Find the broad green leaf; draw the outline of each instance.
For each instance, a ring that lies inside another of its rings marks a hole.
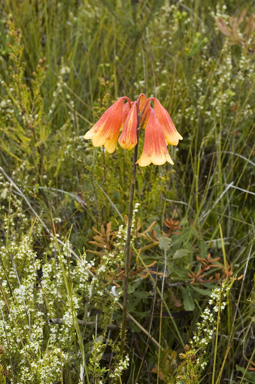
[[[187,311],[194,311],[195,307],[195,304],[193,298],[189,289],[182,287],[180,287],[182,292],[183,300],[184,309]]]

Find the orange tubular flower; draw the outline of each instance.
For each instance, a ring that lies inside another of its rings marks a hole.
[[[130,100],[126,97],[121,97],[109,108],[106,111],[99,120],[85,135],[85,139],[92,139],[92,144],[96,147],[104,145],[107,152],[112,153],[114,152],[117,146],[117,142],[119,133],[123,122],[123,117],[124,115],[123,110],[124,104],[124,100]]]
[[[130,150],[136,146],[137,142],[137,102],[134,102],[129,112],[125,122],[123,130],[118,141],[121,147],[125,149]]]
[[[163,165],[166,161],[173,165],[173,162],[167,150],[167,144],[178,145],[179,140],[182,140],[182,137],[177,131],[167,111],[155,97],[148,99],[142,92],[137,100],[132,102],[126,97],[121,97],[109,108],[106,111],[99,120],[85,135],[85,139],[92,139],[92,143],[96,147],[103,145],[108,153],[113,153],[117,147],[117,140],[122,148],[129,150],[133,149],[138,144],[138,132],[141,128],[145,129],[145,137],[143,150],[142,154],[137,162],[140,166],[146,166],[152,163],[155,165]],[[137,147],[135,153],[135,161],[137,160]],[[152,99],[154,103],[153,107],[149,104]],[[121,130],[122,130],[119,140],[118,137]],[[125,99],[129,102],[124,103]]]
[[[159,122],[153,109],[151,109],[149,118],[145,132],[145,137],[143,151],[141,156],[137,162],[141,166],[146,166],[152,163],[155,165],[163,165],[166,161],[173,165],[173,162],[168,152],[163,130]]]
[[[154,102],[154,109],[157,116],[157,118],[163,129],[165,138],[167,144],[170,144],[175,146],[178,145],[179,141],[183,139],[182,137],[177,131],[167,111],[156,98],[150,98],[155,101]]]

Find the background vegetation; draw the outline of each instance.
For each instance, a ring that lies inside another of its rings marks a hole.
[[[171,0],[92,0],[3,0],[0,6],[0,69],[2,79],[0,93],[1,230],[0,283],[0,383],[221,383],[255,383],[254,305],[254,259],[255,131],[254,127],[255,77],[255,12],[253,2],[229,0]],[[135,100],[141,92],[158,98],[168,111],[184,140],[175,148],[169,149],[176,165],[152,166],[138,169],[136,189],[136,209],[132,236],[133,254],[129,290],[129,315],[125,354],[120,353],[120,336],[126,214],[128,208],[132,153],[120,149],[111,155],[83,140],[83,136],[104,111],[119,97],[125,95]]]

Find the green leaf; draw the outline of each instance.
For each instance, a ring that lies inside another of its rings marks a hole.
[[[204,258],[206,257],[208,253],[206,243],[202,240],[200,240],[199,243],[199,249],[200,257]]]
[[[211,296],[212,292],[212,291],[208,289],[204,289],[197,287],[193,285],[191,286],[193,290],[194,290],[201,295],[206,296]]]
[[[187,311],[194,311],[195,307],[195,304],[193,298],[189,289],[182,287],[180,287],[182,292],[183,300],[184,309]]]
[[[140,278],[133,281],[133,282],[129,284],[128,288],[128,292],[129,294],[133,294],[135,292],[140,289],[141,292],[141,288],[138,287],[142,284],[143,280],[143,279]]]
[[[141,299],[148,299],[149,295],[148,292],[144,291],[135,291],[134,294],[134,298]]]
[[[173,256],[173,259],[179,259],[185,257],[188,253],[189,251],[185,249],[180,249],[176,251]]]
[[[244,368],[237,365],[236,366],[236,370],[243,373],[243,378],[244,376],[245,380],[248,380],[248,383],[252,383],[254,384],[255,382],[255,377],[253,373],[248,371]]]
[[[170,247],[172,243],[172,240],[166,237],[160,237],[159,244],[159,248],[163,250],[168,250]]]

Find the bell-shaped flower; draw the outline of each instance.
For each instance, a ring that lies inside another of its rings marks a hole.
[[[176,145],[174,146],[178,145],[179,141],[183,139],[182,137],[177,131],[167,111],[156,98],[151,98],[151,100],[154,100],[154,108],[157,118],[163,129],[165,138],[167,144]]]
[[[167,145],[165,139],[163,130],[161,125],[159,121],[156,116],[156,114],[152,108],[151,110],[149,119],[145,131],[145,135],[143,151],[141,156],[137,162],[141,166],[146,166],[152,163],[155,165],[163,165],[167,160],[170,164],[174,164],[168,152]]]
[[[137,142],[137,102],[134,102],[131,108],[125,121],[123,130],[120,136],[118,141],[121,147],[125,149],[130,150],[136,146]]]
[[[156,98],[152,97],[147,99],[145,94],[141,93],[137,100],[132,102],[125,96],[117,100],[102,116],[99,120],[85,135],[85,139],[92,139],[93,145],[97,147],[103,145],[109,153],[114,152],[117,147],[118,136],[120,132],[119,143],[124,149],[131,150],[138,144],[138,132],[141,128],[145,129],[145,136],[143,152],[137,163],[141,166],[146,166],[152,163],[156,165],[162,165],[167,161],[172,164],[173,163],[167,150],[167,144],[176,145],[183,138],[177,131],[167,111]],[[152,100],[155,102],[153,107],[149,104]],[[125,99],[129,102],[124,103]]]
[[[117,146],[117,142],[119,133],[123,122],[123,118],[124,114],[123,112],[124,102],[125,99],[130,100],[126,97],[121,97],[109,108],[106,111],[101,117],[97,123],[85,134],[85,139],[92,139],[92,144],[96,147],[104,145],[107,152],[112,153],[114,152]]]

